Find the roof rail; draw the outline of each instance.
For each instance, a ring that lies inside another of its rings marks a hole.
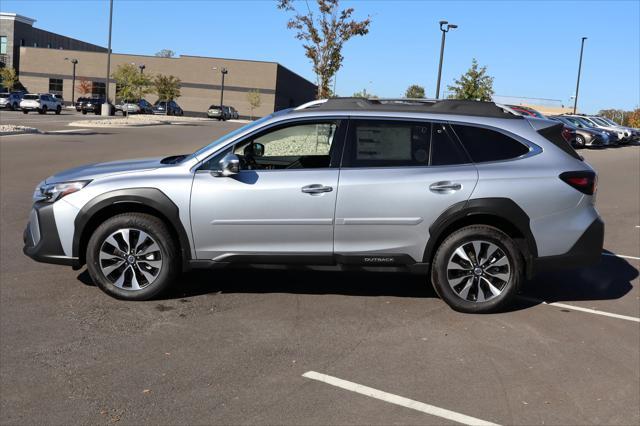
[[[310,109],[325,111],[371,111],[429,113],[438,114],[463,115],[491,117],[498,118],[512,118],[523,119],[520,115],[514,114],[508,109],[490,102],[467,100],[456,100],[450,99],[442,100],[420,99],[377,99],[355,98],[333,98],[309,102],[294,109],[295,111]]]
[[[297,107],[293,110],[296,111],[306,109],[315,106],[320,105],[327,102],[329,100],[327,99],[319,99],[321,100],[316,100],[308,102]]]

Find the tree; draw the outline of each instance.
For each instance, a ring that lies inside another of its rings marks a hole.
[[[92,82],[84,77],[79,79],[79,81],[76,87],[77,87],[78,92],[81,96],[85,96],[91,94],[92,90]]]
[[[3,87],[5,87],[8,91],[12,91],[18,84],[18,78],[14,68],[0,68],[0,78]]]
[[[640,108],[636,108],[635,110],[629,113],[628,113],[626,122],[629,127],[636,128],[640,128]]]
[[[377,96],[368,92],[367,92],[366,88],[361,91],[360,91],[353,93],[352,97],[355,98],[373,99],[377,98]]]
[[[288,22],[287,27],[296,31],[296,38],[302,41],[306,56],[313,65],[313,70],[316,75],[316,82],[318,87],[317,98],[322,99],[331,97],[331,82],[337,72],[341,67],[344,58],[341,52],[345,42],[355,36],[363,36],[368,33],[371,20],[370,16],[360,22],[351,18],[354,8],[339,9],[339,0],[316,0],[319,14],[314,13],[307,5],[307,12],[303,14],[299,13],[293,5],[294,0],[278,0],[278,9],[294,13],[293,17]]]
[[[470,69],[457,80],[453,86],[448,86],[448,90],[454,93],[449,97],[455,99],[460,99],[486,101],[490,101],[493,94],[493,77],[488,76],[486,66],[479,68],[477,60],[474,58]]]
[[[416,99],[421,99],[425,98],[425,91],[424,87],[421,86],[416,84],[412,84],[414,85],[409,86],[406,91],[405,94],[405,98]]]
[[[181,80],[173,75],[168,76],[159,74],[155,76],[152,84],[158,97],[160,101],[170,101],[175,99],[181,96],[180,87],[181,89]]]
[[[175,57],[176,53],[173,51],[169,49],[163,49],[155,53],[155,56],[158,57],[167,58],[171,58]]]
[[[131,64],[122,64],[112,73],[112,77],[116,82],[116,86],[118,89],[117,97],[123,100],[138,100],[151,91],[151,80],[149,76],[141,73],[135,65]]]
[[[251,112],[251,120],[253,120],[253,111],[261,105],[261,98],[260,91],[258,90],[252,90],[247,93],[247,100],[250,106]]]

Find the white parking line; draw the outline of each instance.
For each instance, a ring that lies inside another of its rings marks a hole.
[[[627,259],[640,260],[640,257],[629,256],[625,255],[621,255],[613,253],[602,253],[602,255],[606,256],[617,257]]]
[[[597,310],[595,309],[585,308],[567,304],[555,302],[547,302],[543,300],[528,297],[524,296],[519,296],[520,299],[536,303],[540,303],[546,305],[567,309],[598,315],[624,320],[640,323],[640,318],[631,316],[617,314],[604,311]]]
[[[467,425],[496,425],[496,424],[459,413],[389,393],[355,383],[317,372],[310,371],[303,374],[303,377],[322,382],[347,390],[390,403],[456,422]]]

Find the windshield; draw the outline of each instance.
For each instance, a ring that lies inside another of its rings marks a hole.
[[[37,95],[25,95],[23,99],[30,100],[40,99],[39,98],[39,96]]]
[[[591,121],[592,120],[599,124],[603,126],[607,127],[611,126],[609,125],[611,124],[602,119],[598,117],[591,117]]]
[[[8,98],[9,96],[9,94],[7,93],[0,93],[0,98]]]
[[[601,117],[602,120],[607,122],[608,123],[613,126],[620,126],[619,124],[614,121],[610,119],[605,117]]]
[[[253,122],[247,124],[231,132],[224,135],[218,139],[207,145],[185,158],[185,160],[194,158],[198,158],[208,151],[217,146],[254,127],[259,127],[263,123],[272,117],[274,115],[269,115]]]
[[[594,123],[586,118],[584,117],[575,117],[575,120],[579,121],[580,123],[589,128],[596,127]]]

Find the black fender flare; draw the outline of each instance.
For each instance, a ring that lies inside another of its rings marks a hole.
[[[80,250],[81,240],[86,227],[98,212],[115,204],[122,203],[135,203],[160,212],[173,228],[177,235],[179,240],[183,267],[188,264],[191,259],[191,245],[186,231],[179,216],[179,208],[168,196],[158,189],[154,188],[146,188],[132,188],[110,191],[97,196],[85,204],[76,217],[74,223],[74,233],[72,249],[72,256],[79,258],[84,258],[84,256],[80,256]]]
[[[495,217],[508,222],[524,237],[524,247],[520,246],[528,266],[532,264],[531,260],[537,258],[538,254],[536,242],[530,227],[530,218],[519,205],[509,198],[479,198],[460,202],[453,205],[443,212],[429,228],[429,239],[425,248],[423,262],[430,262],[438,247],[439,243],[447,235],[442,235],[455,223],[475,215],[486,215]]]

